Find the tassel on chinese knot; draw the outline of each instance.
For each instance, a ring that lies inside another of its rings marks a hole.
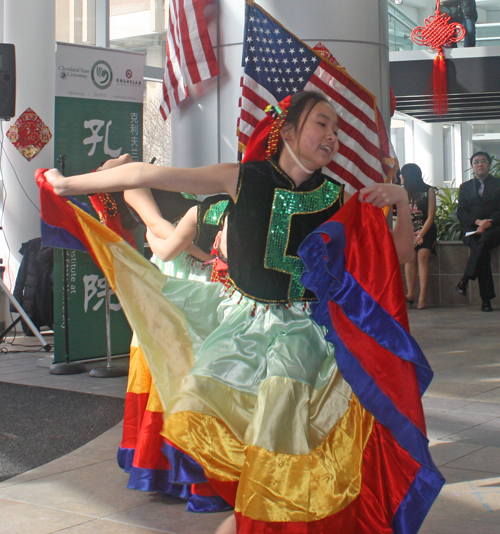
[[[448,98],[446,61],[444,56],[443,47],[447,47],[452,43],[460,42],[465,37],[465,29],[461,24],[449,21],[451,17],[447,14],[440,12],[440,1],[436,0],[437,5],[435,14],[425,19],[425,26],[419,26],[414,29],[411,34],[411,38],[417,45],[429,46],[438,53],[434,60],[432,79],[433,110],[436,115],[442,116],[448,112]]]

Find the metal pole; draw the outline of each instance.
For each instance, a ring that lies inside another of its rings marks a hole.
[[[90,371],[90,377],[107,378],[125,376],[128,374],[128,368],[124,366],[119,366],[111,367],[111,332],[110,309],[110,293],[108,280],[106,278],[105,283],[105,301],[106,323],[106,335],[107,357],[107,367],[99,367],[95,368]]]

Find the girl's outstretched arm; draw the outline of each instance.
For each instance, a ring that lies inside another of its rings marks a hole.
[[[102,170],[100,172],[83,174],[65,178],[61,175],[57,169],[52,169],[46,172],[46,178],[53,187],[56,194],[65,196],[103,192],[107,193],[145,187],[180,192],[209,195],[221,193],[226,193],[235,199],[239,169],[239,163],[223,163],[190,169],[165,167],[139,162],[133,162]]]
[[[202,261],[208,261],[212,257],[195,245],[192,242],[196,234],[196,222],[197,206],[194,206],[194,233],[189,241],[183,241],[183,247],[177,247],[178,252],[174,255],[169,254],[169,260],[165,259],[156,252],[152,241],[157,244],[161,241],[167,240],[177,231],[175,226],[170,222],[164,219],[150,189],[145,188],[128,190],[124,192],[124,197],[126,201],[138,214],[148,229],[147,238],[153,252],[164,261],[169,261],[174,258],[181,252],[185,250],[187,253]],[[187,214],[192,210],[188,210]]]
[[[154,233],[148,228],[146,236],[153,252],[163,261],[169,261],[175,258],[182,252],[188,249],[196,235],[197,227],[197,219],[198,207],[194,206],[187,211],[185,215],[174,229],[168,238],[163,239]],[[211,256],[204,254],[207,260],[211,258]]]

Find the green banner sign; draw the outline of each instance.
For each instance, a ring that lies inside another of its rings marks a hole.
[[[56,84],[54,145],[54,165],[68,176],[92,171],[110,159],[129,152],[135,161],[142,161],[143,107],[143,55],[114,50],[58,43],[56,58],[57,75]],[[106,319],[106,282],[103,274],[88,254],[80,251],[55,249],[54,261],[54,363],[107,357]],[[109,287],[109,317],[111,329],[111,355],[128,353],[132,334],[117,298]],[[140,232],[135,236],[140,251],[143,241]],[[91,205],[88,197],[78,197],[79,200]]]

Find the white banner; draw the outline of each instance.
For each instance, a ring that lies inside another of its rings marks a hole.
[[[130,102],[143,102],[144,81],[143,77],[145,57],[144,53],[126,51],[56,42],[56,74],[55,93],[56,97],[66,97],[117,101]]]

